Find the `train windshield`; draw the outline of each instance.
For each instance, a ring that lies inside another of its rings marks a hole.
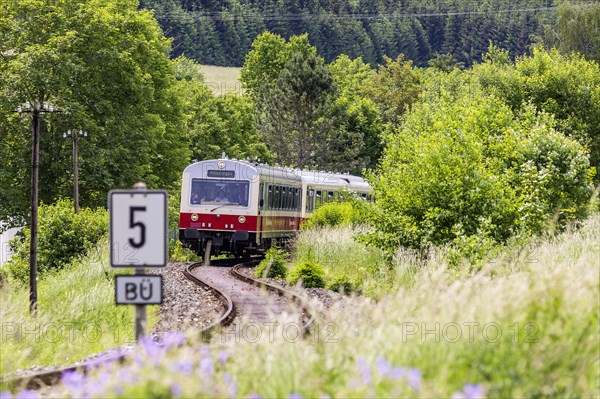
[[[200,179],[193,179],[192,182],[191,196],[190,200],[191,204],[206,205],[220,205],[227,204],[233,206],[240,206],[247,207],[249,200],[249,182],[240,180]]]

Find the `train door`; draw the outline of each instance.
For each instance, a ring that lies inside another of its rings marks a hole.
[[[260,245],[262,241],[263,221],[263,210],[265,205],[264,194],[264,183],[260,183],[259,188],[259,198],[258,207],[257,230],[257,244]]]

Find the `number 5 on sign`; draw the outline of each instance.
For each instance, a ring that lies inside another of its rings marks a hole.
[[[161,267],[167,264],[167,192],[162,190],[110,190],[109,195],[110,226],[111,266],[116,267]]]

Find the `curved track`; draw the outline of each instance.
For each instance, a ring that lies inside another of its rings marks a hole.
[[[298,295],[284,289],[250,277],[238,271],[243,267],[254,265],[259,261],[238,264],[232,267],[230,261],[216,261],[213,266],[203,266],[201,262],[192,264],[184,270],[185,276],[194,283],[207,287],[221,301],[224,310],[220,317],[210,325],[200,330],[204,338],[211,336],[213,332],[231,324],[235,320],[247,320],[254,323],[270,324],[288,316],[296,316],[304,334],[306,334],[313,322],[313,314],[307,303]],[[101,356],[81,364],[42,372],[0,381],[1,386],[16,386],[28,389],[37,389],[58,383],[64,373],[77,370],[86,372],[102,365],[107,362],[124,361],[128,354],[119,353],[110,355]],[[299,314],[297,310],[298,306],[303,311]]]

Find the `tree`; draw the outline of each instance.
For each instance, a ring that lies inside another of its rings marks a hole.
[[[69,143],[59,138],[68,129],[77,128],[89,131],[91,136],[80,144],[80,189],[82,206],[103,206],[106,202],[106,193],[110,188],[129,187],[137,181],[144,180],[152,187],[169,188],[178,178],[189,157],[180,101],[173,88],[174,76],[173,64],[168,58],[169,44],[150,12],[137,10],[137,0],[94,0],[87,2],[60,0],[51,3],[32,0],[2,2],[0,6],[0,29],[2,33],[0,44],[0,146],[4,162],[0,176],[0,185],[13,188],[0,192],[0,219],[15,215],[22,222],[27,216],[27,201],[20,201],[29,192],[28,133],[31,129],[29,120],[18,118],[12,111],[24,101],[49,101],[64,112],[44,119],[42,126],[41,149],[40,200],[47,203],[71,193]]]
[[[336,88],[332,77],[322,58],[311,52],[307,55],[299,51],[293,54],[280,73],[275,83],[261,93],[257,101],[258,127],[278,162],[285,165],[303,168],[313,168],[328,163],[326,155],[328,142],[333,132],[338,126],[336,122],[339,116],[333,105]]]
[[[240,74],[240,80],[247,94],[256,100],[263,90],[267,89],[275,83],[278,78],[280,73],[292,55],[298,53],[305,56],[316,55],[316,48],[310,45],[307,34],[299,36],[292,36],[288,42],[279,35],[268,32],[265,32],[257,37],[252,44],[252,50],[247,54],[242,68]]]
[[[378,108],[385,122],[398,123],[401,117],[418,98],[421,90],[421,76],[420,72],[412,67],[412,61],[405,61],[402,54],[395,60],[385,57],[386,64],[380,66],[376,74],[371,76],[364,83],[361,91],[364,96],[372,100]]]
[[[567,54],[571,52],[579,52],[588,59],[600,62],[600,3],[582,3],[564,2],[559,5],[557,28],[560,41],[560,49]]]

